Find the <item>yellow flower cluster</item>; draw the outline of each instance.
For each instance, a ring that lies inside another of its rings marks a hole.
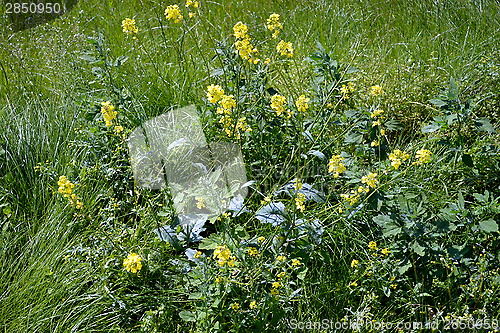
[[[302,212],[304,212],[305,208],[305,207],[304,203],[306,198],[304,193],[298,193],[296,199],[295,197],[295,201],[297,209],[301,211]]]
[[[256,301],[251,301],[249,305],[250,309],[253,309],[257,306]]]
[[[419,160],[415,162],[413,163],[419,165],[430,162],[432,153],[431,152],[431,151],[425,149],[421,149],[416,152],[416,158]]]
[[[63,194],[69,201],[71,205],[72,207],[73,205],[76,209],[80,209],[83,208],[83,205],[77,196],[73,193],[73,189],[75,185],[70,181],[69,181],[65,175],[59,177],[58,184],[59,188],[58,189],[59,193]]]
[[[121,25],[123,29],[123,32],[128,35],[136,34],[138,33],[138,29],[135,24],[135,20],[129,18],[125,18],[127,19],[123,20]]]
[[[115,107],[112,105],[110,101],[106,101],[108,102],[101,102],[101,114],[102,114],[105,121],[107,127],[111,126],[113,125],[113,121],[116,117],[117,115],[117,111],[115,111]]]
[[[379,85],[375,85],[371,87],[371,94],[374,96],[376,96],[384,94],[383,88]]]
[[[347,170],[343,164],[344,158],[339,154],[337,155],[333,155],[330,160],[329,163],[329,167],[328,172],[330,173],[334,172],[334,178],[338,178],[341,172],[342,173]]]
[[[378,181],[377,178],[377,173],[372,173],[370,172],[369,174],[362,177],[362,183],[364,184],[366,183],[369,187],[376,188],[376,185]]]
[[[231,306],[234,311],[237,312],[241,307],[239,303],[236,302],[231,305],[233,306]]]
[[[123,264],[126,270],[133,273],[136,273],[142,269],[141,257],[135,253],[130,253],[126,259],[124,259]]]
[[[221,106],[217,108],[217,113],[222,114],[230,114],[231,109],[235,107],[236,107],[236,102],[233,95],[223,95],[222,94],[221,99],[219,105]]]
[[[278,43],[277,47],[277,51],[283,56],[293,57],[293,50],[292,43],[290,42],[285,42],[282,40]]]
[[[219,85],[213,85],[213,84],[207,87],[207,97],[209,101],[209,102],[214,104],[218,102],[222,97],[224,95],[224,91],[222,87]]]
[[[389,159],[391,162],[391,166],[392,166],[397,170],[403,162],[409,158],[410,157],[409,154],[405,153],[398,149],[396,149],[389,155]]]
[[[373,118],[371,119],[376,118],[372,123],[372,127],[379,126],[379,129],[380,135],[385,135],[385,130],[386,129],[382,128],[382,121],[384,120],[384,116],[382,115],[384,112],[383,110],[379,109],[378,109],[371,112],[370,117]],[[374,146],[378,146],[378,141],[377,144],[372,144],[372,148]]]
[[[258,250],[254,247],[249,247],[247,250],[248,255],[253,256],[257,256],[258,254]]]
[[[342,89],[340,89],[344,99],[349,99],[351,94],[354,92],[354,85],[352,82],[348,82],[347,85],[343,84],[341,88]]]
[[[296,178],[293,182],[294,189],[296,190],[300,190],[303,186],[303,185],[299,178]]]
[[[355,268],[358,267],[359,261],[355,259],[353,259],[351,263],[351,268]]]
[[[188,0],[187,1],[185,7],[188,8],[189,8],[192,4],[194,8],[198,8],[199,4],[198,1]],[[194,17],[195,15],[196,14],[192,12],[188,12],[190,13],[188,14],[190,18]]]
[[[213,84],[207,87],[207,98],[209,102],[214,104],[219,103],[219,107],[217,109],[217,113],[221,114],[222,116],[218,122],[222,124],[227,135],[230,137],[234,134],[237,139],[240,139],[240,130],[244,132],[248,132],[252,131],[251,127],[246,123],[246,117],[240,117],[235,125],[233,119],[230,115],[232,109],[236,107],[236,101],[233,95],[225,95],[222,87],[218,85],[213,85]]]
[[[276,111],[278,116],[280,116],[286,112],[287,116],[288,119],[292,116],[293,112],[287,108],[285,110],[286,98],[278,94],[276,94],[271,97],[271,108],[275,110]]]
[[[372,250],[377,250],[377,243],[374,241],[370,241],[368,245],[369,249]]]
[[[310,99],[305,96],[306,95],[301,95],[297,100],[295,104],[299,112],[304,112],[308,109],[309,105],[308,102],[309,104]]]
[[[276,39],[279,33],[283,28],[283,27],[279,20],[280,20],[280,16],[281,15],[274,13],[270,15],[269,19],[267,19],[267,27],[270,31],[274,31],[272,37]]]
[[[379,117],[383,114],[384,111],[380,109],[376,110],[375,110],[371,113],[370,117],[372,118]]]
[[[214,251],[213,255],[214,259],[218,259],[218,263],[221,268],[225,265],[229,267],[234,267],[235,263],[236,257],[231,255],[231,253],[229,249],[227,249],[226,245],[222,245],[224,246],[217,246],[217,247]]]
[[[167,20],[174,20],[174,23],[179,23],[183,18],[180,11],[179,6],[175,4],[176,5],[171,5],[166,8],[164,14],[165,15]]]
[[[247,26],[241,22],[239,22],[233,27],[234,35],[237,39],[234,44],[236,49],[236,53],[243,59],[251,63],[257,64],[261,60],[253,55],[259,51],[254,47],[251,43],[251,37],[247,34],[248,30]]]
[[[358,194],[353,190],[351,190],[351,193],[341,194],[340,197],[345,201],[349,201],[350,205],[351,206],[352,206],[360,199],[360,195]]]
[[[204,198],[202,197],[197,197],[195,198],[197,201],[197,207],[198,209],[202,209],[202,208],[206,207]]]

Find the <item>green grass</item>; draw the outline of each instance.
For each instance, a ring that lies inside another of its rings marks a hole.
[[[80,57],[94,47],[88,41],[102,33],[108,57],[128,56],[126,63],[112,72],[115,86],[127,88],[131,98],[125,113],[130,125],[160,115],[179,105],[205,105],[206,86],[223,80],[228,88],[232,84],[227,77],[215,78],[209,74],[221,64],[214,50],[217,40],[233,44],[232,28],[239,20],[247,24],[255,45],[265,53],[269,36],[264,23],[271,13],[280,13],[284,26],[280,38],[293,42],[294,60],[270,74],[268,85],[292,96],[309,92],[313,69],[306,59],[320,42],[333,57],[360,70],[345,77],[356,84],[355,102],[368,103],[369,87],[376,84],[384,86],[384,108],[389,117],[404,123],[403,131],[388,133],[393,146],[413,150],[426,144],[438,153],[433,165],[402,176],[401,183],[387,185],[386,205],[398,205],[407,191],[426,194],[427,221],[431,221],[450,204],[458,201],[461,192],[472,215],[498,220],[497,208],[487,208],[472,195],[489,190],[492,197],[499,197],[498,154],[480,155],[490,145],[499,145],[499,134],[476,135],[471,124],[464,129],[467,144],[453,153],[420,131],[440,111],[428,101],[448,85],[451,76],[458,81],[461,100],[482,99],[472,111],[473,119],[487,115],[495,126],[500,107],[498,72],[500,25],[499,4],[495,1],[289,1],[200,1],[203,18],[196,27],[183,34],[162,14],[169,3],[109,0],[105,1],[80,1],[71,12],[53,22],[13,34],[4,27],[0,39],[0,300],[0,329],[4,332],[66,332],[137,331],[145,312],[164,303],[163,331],[186,331],[194,328],[179,317],[180,311],[193,310],[187,278],[169,271],[173,268],[163,262],[160,271],[153,267],[143,281],[123,271],[123,253],[137,251],[147,254],[152,265],[156,255],[169,259],[184,258],[183,253],[159,245],[153,230],[160,223],[169,223],[171,216],[157,217],[160,196],[157,192],[128,195],[129,175],[123,159],[111,157],[120,140],[76,131],[99,127],[84,117],[97,102],[117,99],[108,80],[97,81],[90,64]],[[373,239],[380,243],[380,231],[371,219],[379,213],[368,209],[365,216],[351,219],[333,214],[342,186],[338,185],[323,205],[307,205],[308,216],[319,219],[326,228],[321,244],[312,246],[306,279],[296,279],[296,288],[302,288],[302,297],[293,300],[290,317],[299,320],[343,319],[349,306],[355,311],[369,303],[378,313],[372,313],[377,320],[420,319],[441,307],[437,302],[447,302],[448,311],[463,315],[467,302],[439,290],[430,301],[416,291],[417,271],[400,278],[414,290],[391,301],[370,301],[346,286],[356,278],[350,266],[353,259],[373,260],[366,244]],[[303,163],[295,147],[309,144],[301,135],[302,123],[280,137],[275,133],[245,142],[243,150],[247,166],[254,162],[265,168]],[[317,139],[315,147],[329,157],[336,151],[357,149],[345,146],[340,134],[346,127],[325,122],[309,129]],[[492,263],[498,258],[497,233],[476,235],[469,229],[460,229],[443,244],[471,244],[473,236],[478,243],[472,259],[477,263],[479,247],[490,251]],[[57,180],[61,174],[76,182],[85,203],[84,213],[75,212],[57,193]],[[246,215],[232,222],[246,228],[251,236],[275,232]],[[135,41],[122,32],[121,22],[126,17],[135,18],[140,33]],[[294,171],[281,178],[257,179],[271,186],[283,185],[298,176]],[[208,116],[202,117],[208,139],[222,140]],[[355,173],[377,161],[373,157],[356,159],[349,170]],[[263,197],[253,190],[245,202],[255,213]],[[476,172],[461,161],[462,149],[473,156]],[[366,291],[382,294],[383,282],[371,281]],[[78,248],[84,249],[78,258],[65,264],[64,256]],[[331,184],[332,178],[317,174],[311,182]],[[418,301],[420,315],[400,305]],[[498,303],[490,302],[489,315],[499,317]],[[115,211],[109,204],[112,197],[125,205]],[[440,133],[453,139],[457,138],[453,127]],[[221,222],[210,228],[222,234],[225,227]],[[90,142],[91,147],[77,149],[74,143]],[[434,276],[422,278],[425,291]],[[387,240],[387,246],[397,246],[397,237]],[[46,168],[44,173],[34,171],[39,163]],[[117,237],[124,237],[123,245],[117,246]],[[106,173],[109,169],[118,170],[113,176]],[[283,147],[267,142],[270,137]],[[430,264],[418,261],[419,268]],[[494,282],[491,291],[498,296]],[[111,270],[108,259],[116,264]]]

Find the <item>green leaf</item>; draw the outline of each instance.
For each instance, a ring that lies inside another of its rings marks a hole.
[[[411,263],[407,263],[407,264],[400,266],[398,269],[399,274],[403,274],[411,267]]]
[[[404,125],[400,122],[396,120],[390,120],[386,122],[385,121],[384,125],[387,129],[392,130],[399,130],[404,129]]]
[[[419,255],[420,256],[424,256],[425,254],[425,248],[423,247],[415,240],[411,245],[410,248],[415,251],[415,253]]]
[[[493,126],[490,122],[488,118],[486,118],[482,117],[474,121],[474,125],[475,125],[477,131],[484,131],[493,133],[497,131],[495,129]]]
[[[321,152],[317,150],[312,150],[308,153],[310,154],[318,157],[322,160],[325,160],[326,159],[325,155]]]
[[[189,311],[183,311],[179,313],[179,315],[183,320],[188,322],[192,322],[196,321],[196,315],[193,313]]]
[[[124,56],[122,55],[115,59],[115,61],[113,65],[115,66],[113,67],[119,67],[128,60],[128,56]]]
[[[479,228],[484,231],[487,232],[498,232],[499,230],[497,222],[496,222],[492,219],[488,219],[490,220],[481,221],[479,224]]]
[[[381,214],[377,216],[373,217],[373,221],[379,225],[383,230],[383,236],[386,237],[395,235],[400,234],[402,230],[400,226],[397,225],[397,224],[390,216]]]
[[[444,101],[440,99],[437,98],[433,99],[432,99],[428,101],[438,107],[442,107],[447,105],[448,104]]]
[[[438,123],[434,122],[429,125],[423,127],[422,132],[425,133],[429,133],[434,132],[440,129],[441,129],[442,125]]]
[[[355,132],[350,134],[346,137],[344,142],[347,144],[352,143],[356,143],[361,144],[363,140],[363,135]]]
[[[301,280],[304,280],[307,272],[308,270],[308,268],[307,267],[303,267],[303,268],[299,270],[297,274],[297,278]]]
[[[218,236],[217,238],[215,234],[211,234],[210,237],[202,239],[202,240],[198,247],[199,249],[210,250],[215,249],[218,245],[219,241]]]
[[[462,160],[464,164],[473,169],[474,163],[471,156],[469,154],[463,153],[462,156]]]

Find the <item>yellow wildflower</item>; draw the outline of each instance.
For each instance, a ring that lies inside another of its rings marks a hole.
[[[273,282],[272,286],[274,289],[278,289],[280,287],[280,283],[276,281],[277,282]]]
[[[251,247],[247,249],[248,254],[251,256],[257,256],[258,252],[258,251],[255,247]]]
[[[194,258],[201,258],[202,257],[202,253],[203,252],[197,251],[194,256]]]
[[[351,268],[355,268],[358,267],[359,261],[355,259],[353,259],[351,263]]]
[[[305,207],[304,203],[306,198],[304,193],[298,193],[296,199],[295,197],[295,201],[297,209],[301,211],[302,212],[304,212],[305,208]]]
[[[249,307],[251,308],[249,309],[254,309],[256,306],[256,301],[251,301]]]
[[[248,31],[248,27],[240,21],[233,27],[234,35],[236,38],[243,39],[246,37]]]
[[[205,202],[203,197],[198,197],[194,198],[197,200],[197,208],[199,209],[204,208],[206,207]]]
[[[207,87],[207,98],[209,101],[209,102],[214,104],[218,102],[222,97],[224,95],[224,91],[220,85],[213,85],[213,84]]]
[[[377,243],[374,241],[370,241],[368,245],[368,246],[370,250],[374,250],[377,249]]]
[[[382,87],[378,85],[375,85],[371,87],[371,94],[374,96],[382,95],[384,92]]]
[[[343,84],[340,90],[343,96],[343,98],[348,99],[350,98],[350,93],[351,95],[354,91],[354,85],[352,82],[348,82],[347,85]]]
[[[123,130],[123,128],[120,124],[119,126],[115,126],[115,127],[114,129],[117,134],[121,133]]]
[[[387,256],[389,253],[389,249],[387,248],[385,248],[381,250],[382,254]]]
[[[278,94],[276,94],[271,97],[271,108],[275,110],[279,116],[283,113],[285,112],[285,105],[286,101],[285,97],[282,96]]]
[[[263,243],[265,241],[265,237],[263,236],[261,236],[257,238],[258,243]]]
[[[240,304],[236,302],[232,304],[232,308],[236,313],[240,307]]]
[[[128,255],[128,257],[124,260],[123,264],[127,271],[134,273],[136,273],[142,269],[141,258],[140,256],[135,253],[132,253]]]
[[[286,261],[286,257],[282,255],[278,256],[277,255],[276,261],[286,262],[284,261]]]
[[[373,188],[376,188],[377,180],[377,173],[371,173],[371,172],[367,175],[362,177],[362,183],[365,184],[365,183],[369,186]]]
[[[219,104],[221,107],[218,108],[217,111],[220,114],[230,114],[231,109],[236,106],[236,102],[233,95],[222,95]]]
[[[380,109],[376,110],[374,110],[371,114],[370,116],[371,118],[380,117],[380,116],[384,111]]]
[[[298,266],[302,265],[302,264],[299,259],[292,259],[292,266]]]
[[[378,140],[375,140],[371,142],[371,147],[375,147],[379,146],[379,144]]]
[[[432,153],[431,152],[430,150],[422,149],[421,149],[416,152],[416,158],[419,160],[415,162],[415,164],[422,165],[423,163],[427,163],[430,162]]]
[[[167,7],[164,13],[164,14],[168,20],[174,20],[174,23],[179,23],[183,18],[183,16],[182,16],[179,8],[178,5],[174,4],[176,5],[171,5]]]
[[[194,8],[198,8],[199,5],[198,2],[199,1],[187,0],[185,7],[189,7],[189,6],[193,5]]]
[[[278,43],[277,47],[277,51],[283,56],[293,57],[293,50],[292,43],[290,42],[285,42],[282,40]]]
[[[391,162],[391,166],[392,166],[397,170],[403,162],[409,158],[409,154],[405,153],[398,149],[396,149],[389,155],[389,159]]]
[[[346,169],[342,162],[344,161],[344,158],[339,154],[337,155],[333,155],[330,160],[329,163],[329,167],[328,172],[330,173],[334,172],[334,178],[338,178],[340,173],[342,173],[347,170]]]
[[[305,97],[305,95],[301,95],[296,102],[296,106],[299,112],[304,112],[308,109],[309,105],[308,102],[309,104],[310,99]]]
[[[115,107],[112,105],[110,101],[106,101],[108,102],[101,102],[101,114],[102,114],[105,121],[107,127],[111,126],[113,125],[112,121],[116,118],[117,114],[117,111],[115,111]]]
[[[136,34],[138,33],[138,29],[135,24],[135,20],[129,18],[125,18],[127,19],[123,20],[121,25],[123,29],[123,32],[127,34],[128,35]]]

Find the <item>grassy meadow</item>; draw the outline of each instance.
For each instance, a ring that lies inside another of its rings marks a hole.
[[[487,332],[500,330],[500,131],[500,2],[491,0],[437,1],[230,0],[167,2],[143,0],[81,0],[68,14],[43,25],[13,33],[3,7],[0,16],[0,332],[334,332]],[[238,200],[236,188],[228,211],[193,225],[179,223],[179,204],[200,211],[217,205],[201,186],[178,190],[137,187],[126,139],[150,119],[193,104],[207,142],[232,143],[241,148],[247,180],[245,200]],[[396,327],[405,322],[418,323],[410,327]]]

